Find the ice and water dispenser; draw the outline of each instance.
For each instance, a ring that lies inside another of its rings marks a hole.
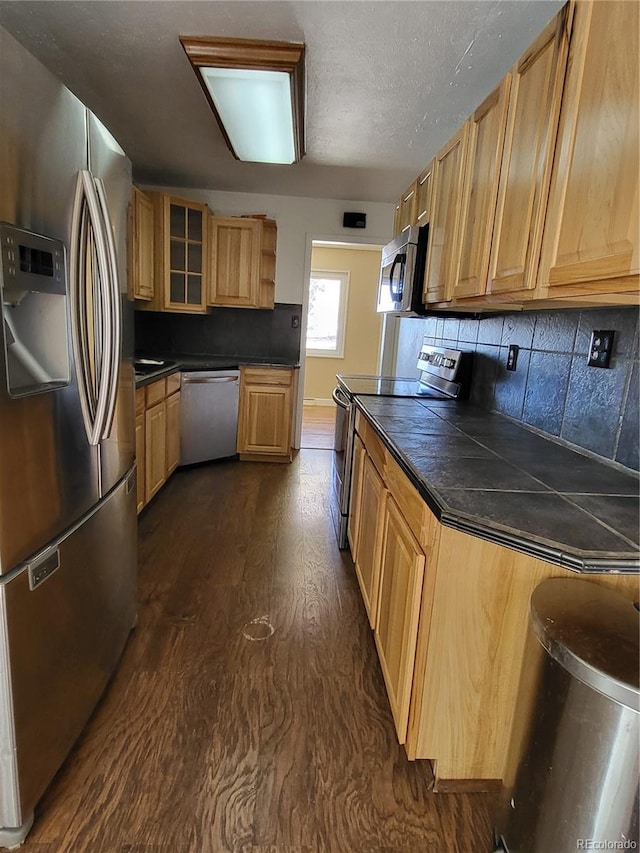
[[[12,397],[19,397],[51,390],[68,385],[70,377],[69,368],[68,301],[64,246],[62,242],[4,223],[0,223],[1,281],[4,356],[8,394]]]

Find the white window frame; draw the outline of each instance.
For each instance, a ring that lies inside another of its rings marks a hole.
[[[347,311],[350,274],[349,270],[326,270],[312,269],[310,273],[310,280],[316,278],[334,279],[340,282],[340,296],[338,314],[336,347],[332,349],[324,349],[306,348],[306,357],[335,358],[344,358],[344,349],[346,330]]]

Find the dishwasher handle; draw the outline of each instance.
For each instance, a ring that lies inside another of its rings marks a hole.
[[[189,378],[183,377],[182,382],[185,384],[210,384],[215,383],[236,382],[240,381],[238,376],[225,376],[223,377],[201,378]]]

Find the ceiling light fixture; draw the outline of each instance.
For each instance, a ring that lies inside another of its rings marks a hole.
[[[304,156],[304,44],[287,42],[180,36],[180,41],[201,84],[228,146],[236,159],[252,162],[289,164],[297,162]]]

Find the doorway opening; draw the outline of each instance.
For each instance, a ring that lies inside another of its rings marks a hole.
[[[301,442],[301,448],[333,449],[335,406],[332,396],[337,374],[374,374],[378,373],[383,339],[383,318],[377,311],[377,293],[382,245],[325,240],[313,240],[311,246],[311,264],[306,315],[306,337],[303,343],[304,377]]]

